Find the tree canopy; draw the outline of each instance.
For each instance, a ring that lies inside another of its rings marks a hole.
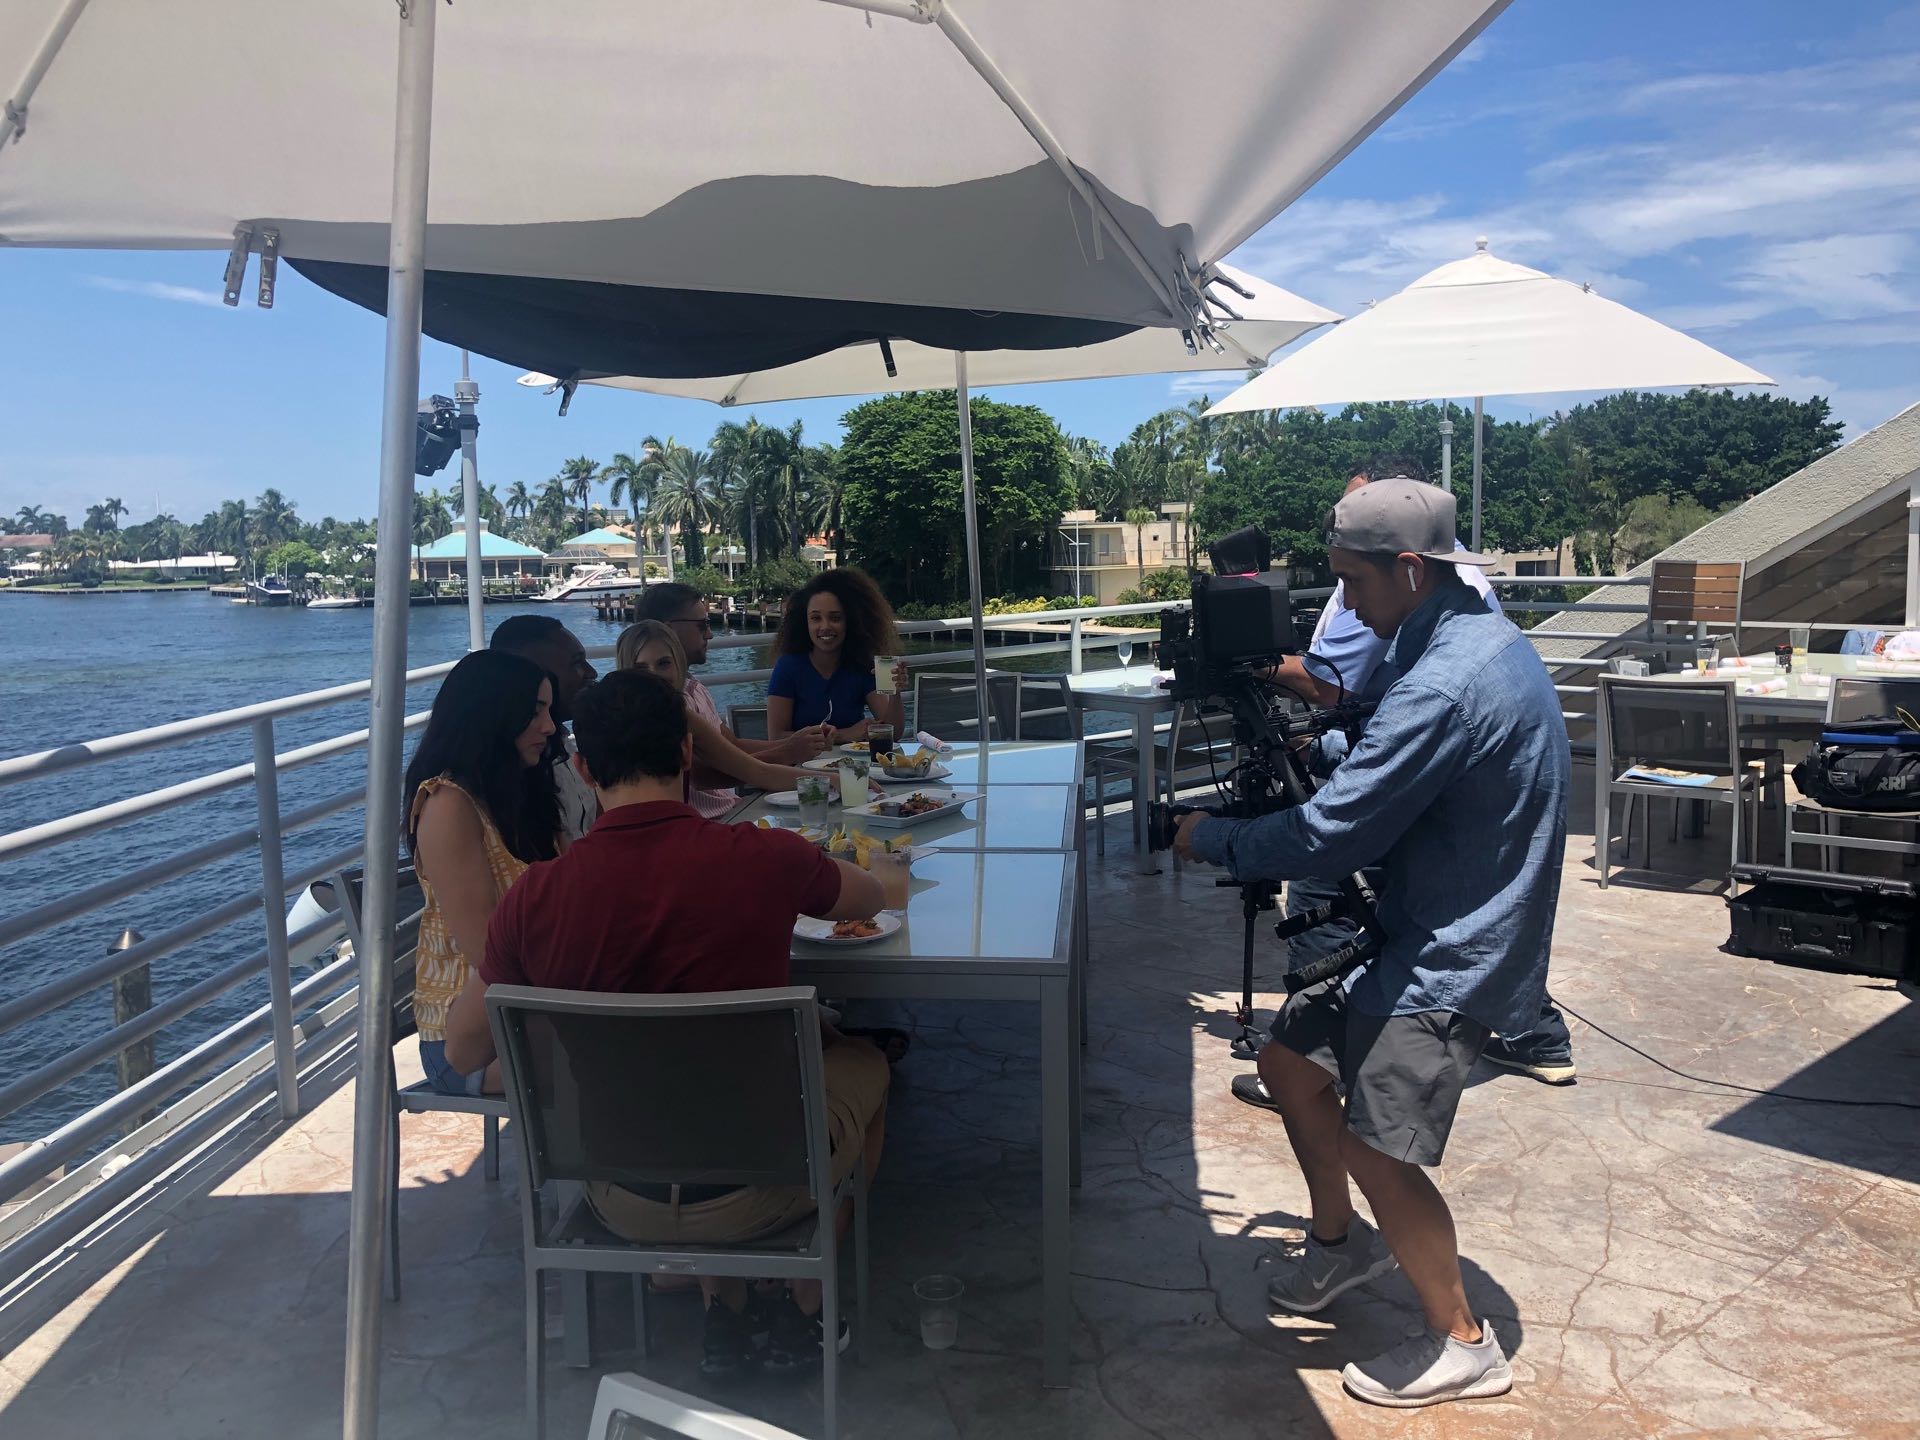
[[[836,470],[853,560],[869,571],[895,603],[941,601],[968,590],[957,402],[954,391],[891,395],[863,403],[848,412]],[[1074,505],[1074,485],[1065,438],[1053,420],[1038,408],[975,398],[971,401],[982,576],[987,593],[1042,592],[1049,586],[1051,534],[1062,513]]]

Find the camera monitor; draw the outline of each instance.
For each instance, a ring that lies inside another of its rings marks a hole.
[[[1195,641],[1203,663],[1217,668],[1290,654],[1300,649],[1292,621],[1288,587],[1284,573],[1196,576],[1193,596]]]

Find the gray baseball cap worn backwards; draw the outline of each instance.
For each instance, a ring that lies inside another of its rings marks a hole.
[[[1492,557],[1461,549],[1456,535],[1457,507],[1454,495],[1440,487],[1403,478],[1376,480],[1347,495],[1335,506],[1325,542],[1328,548],[1378,554],[1411,554],[1459,564],[1482,566],[1492,563]]]

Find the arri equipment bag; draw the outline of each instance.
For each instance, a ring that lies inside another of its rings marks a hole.
[[[1884,813],[1920,811],[1920,732],[1910,727],[1903,715],[1900,719],[1850,722],[1845,730],[1824,731],[1812,752],[1792,772],[1800,793],[1828,808]]]

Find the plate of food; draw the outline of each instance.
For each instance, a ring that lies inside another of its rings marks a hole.
[[[913,845],[911,832],[883,838],[860,831],[850,831],[841,826],[821,835],[817,842],[833,857],[848,860],[863,869],[872,870],[874,854],[904,855],[909,864],[932,852],[932,847]]]
[[[757,828],[786,831],[797,834],[812,844],[824,846],[832,836],[825,827],[808,825],[795,820],[761,817],[755,823]]]
[[[826,946],[850,946],[874,943],[897,933],[903,922],[899,915],[883,912],[863,920],[832,921],[803,916],[797,919],[793,931],[795,938]]]
[[[915,789],[905,796],[892,796],[863,805],[845,808],[847,817],[861,817],[873,824],[885,827],[904,826],[920,821],[932,821],[961,813],[964,805],[981,798],[979,792],[960,792],[938,788]]]
[[[889,781],[907,783],[936,781],[951,775],[951,770],[939,762],[934,751],[923,749],[913,752],[897,749],[878,756],[876,763],[879,772]]]

